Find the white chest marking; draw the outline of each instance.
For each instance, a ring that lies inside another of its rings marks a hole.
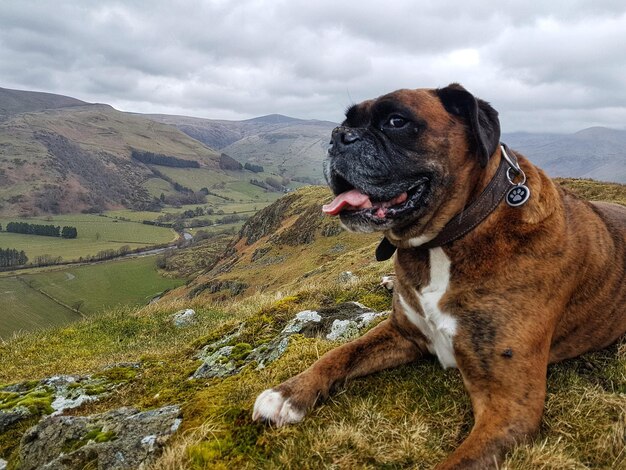
[[[439,306],[439,302],[447,290],[450,280],[450,261],[442,249],[438,247],[429,250],[430,262],[430,283],[422,288],[421,291],[416,291],[416,295],[420,303],[424,316],[419,313],[399,294],[399,302],[406,316],[426,337],[429,341],[428,347],[430,352],[436,355],[444,368],[457,367],[454,355],[453,340],[457,330],[457,322],[454,317],[442,311]]]

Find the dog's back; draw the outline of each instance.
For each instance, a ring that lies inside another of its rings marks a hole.
[[[563,199],[566,214],[572,215],[568,221],[570,231],[574,234],[570,239],[574,246],[564,248],[565,252],[573,250],[580,261],[577,284],[554,334],[551,350],[550,361],[554,362],[577,356],[587,351],[604,348],[612,343],[626,332],[626,207],[616,204],[604,202],[586,203],[564,190]]]

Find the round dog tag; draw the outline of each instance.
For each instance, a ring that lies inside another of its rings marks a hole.
[[[506,195],[506,201],[509,206],[513,207],[517,207],[522,205],[527,202],[530,196],[530,189],[526,185],[522,184],[518,184],[509,189]]]

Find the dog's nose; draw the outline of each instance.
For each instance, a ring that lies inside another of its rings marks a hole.
[[[342,126],[341,127],[337,127],[333,130],[331,140],[331,145],[339,149],[347,146],[362,139],[359,133],[353,129]]]

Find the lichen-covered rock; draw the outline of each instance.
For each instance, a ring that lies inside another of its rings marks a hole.
[[[234,346],[224,346],[203,358],[203,363],[196,371],[193,376],[195,378],[200,378],[223,377],[233,374],[236,370],[236,366],[230,358]]]
[[[140,412],[133,408],[122,408],[91,416],[55,416],[46,418],[25,433],[20,443],[19,452],[20,469],[27,470],[43,469],[52,470],[60,470],[82,468],[90,468],[106,470],[139,469],[144,467],[150,463],[181,423],[179,406],[173,405],[150,411]]]
[[[299,334],[309,337],[323,337],[333,341],[349,339],[356,336],[376,318],[387,315],[387,312],[376,312],[357,302],[346,302],[316,310],[305,310],[300,312],[282,329],[280,333],[268,342],[254,348],[246,343],[237,343],[245,325],[241,326],[239,330],[226,336],[220,340],[204,347],[198,356],[203,362],[191,378],[202,378],[223,377],[237,373],[248,364],[254,363],[259,370],[280,357],[288,347],[290,337],[294,334]]]
[[[317,311],[307,310],[300,312],[296,314],[295,318],[282,330],[281,334],[288,334],[299,333],[306,324],[310,322],[320,322],[322,318]]]
[[[338,283],[341,284],[348,284],[357,282],[359,278],[350,271],[346,271],[339,274],[338,279]]]
[[[196,323],[196,312],[192,309],[184,309],[175,313],[172,318],[172,321],[175,326],[180,328],[192,325]]]
[[[127,374],[119,374],[120,370],[133,370],[139,366],[138,364],[123,364],[109,367],[101,373],[88,376],[59,375],[46,378],[39,381],[22,382],[5,386],[0,389],[0,434],[6,431],[15,424],[28,418],[49,415],[57,415],[68,409],[76,408],[88,402],[94,401],[106,396],[115,388],[128,380]]]
[[[0,410],[0,434],[4,433],[7,430],[16,423],[26,419],[31,416],[31,412],[24,406],[19,405],[15,407],[9,411]]]

